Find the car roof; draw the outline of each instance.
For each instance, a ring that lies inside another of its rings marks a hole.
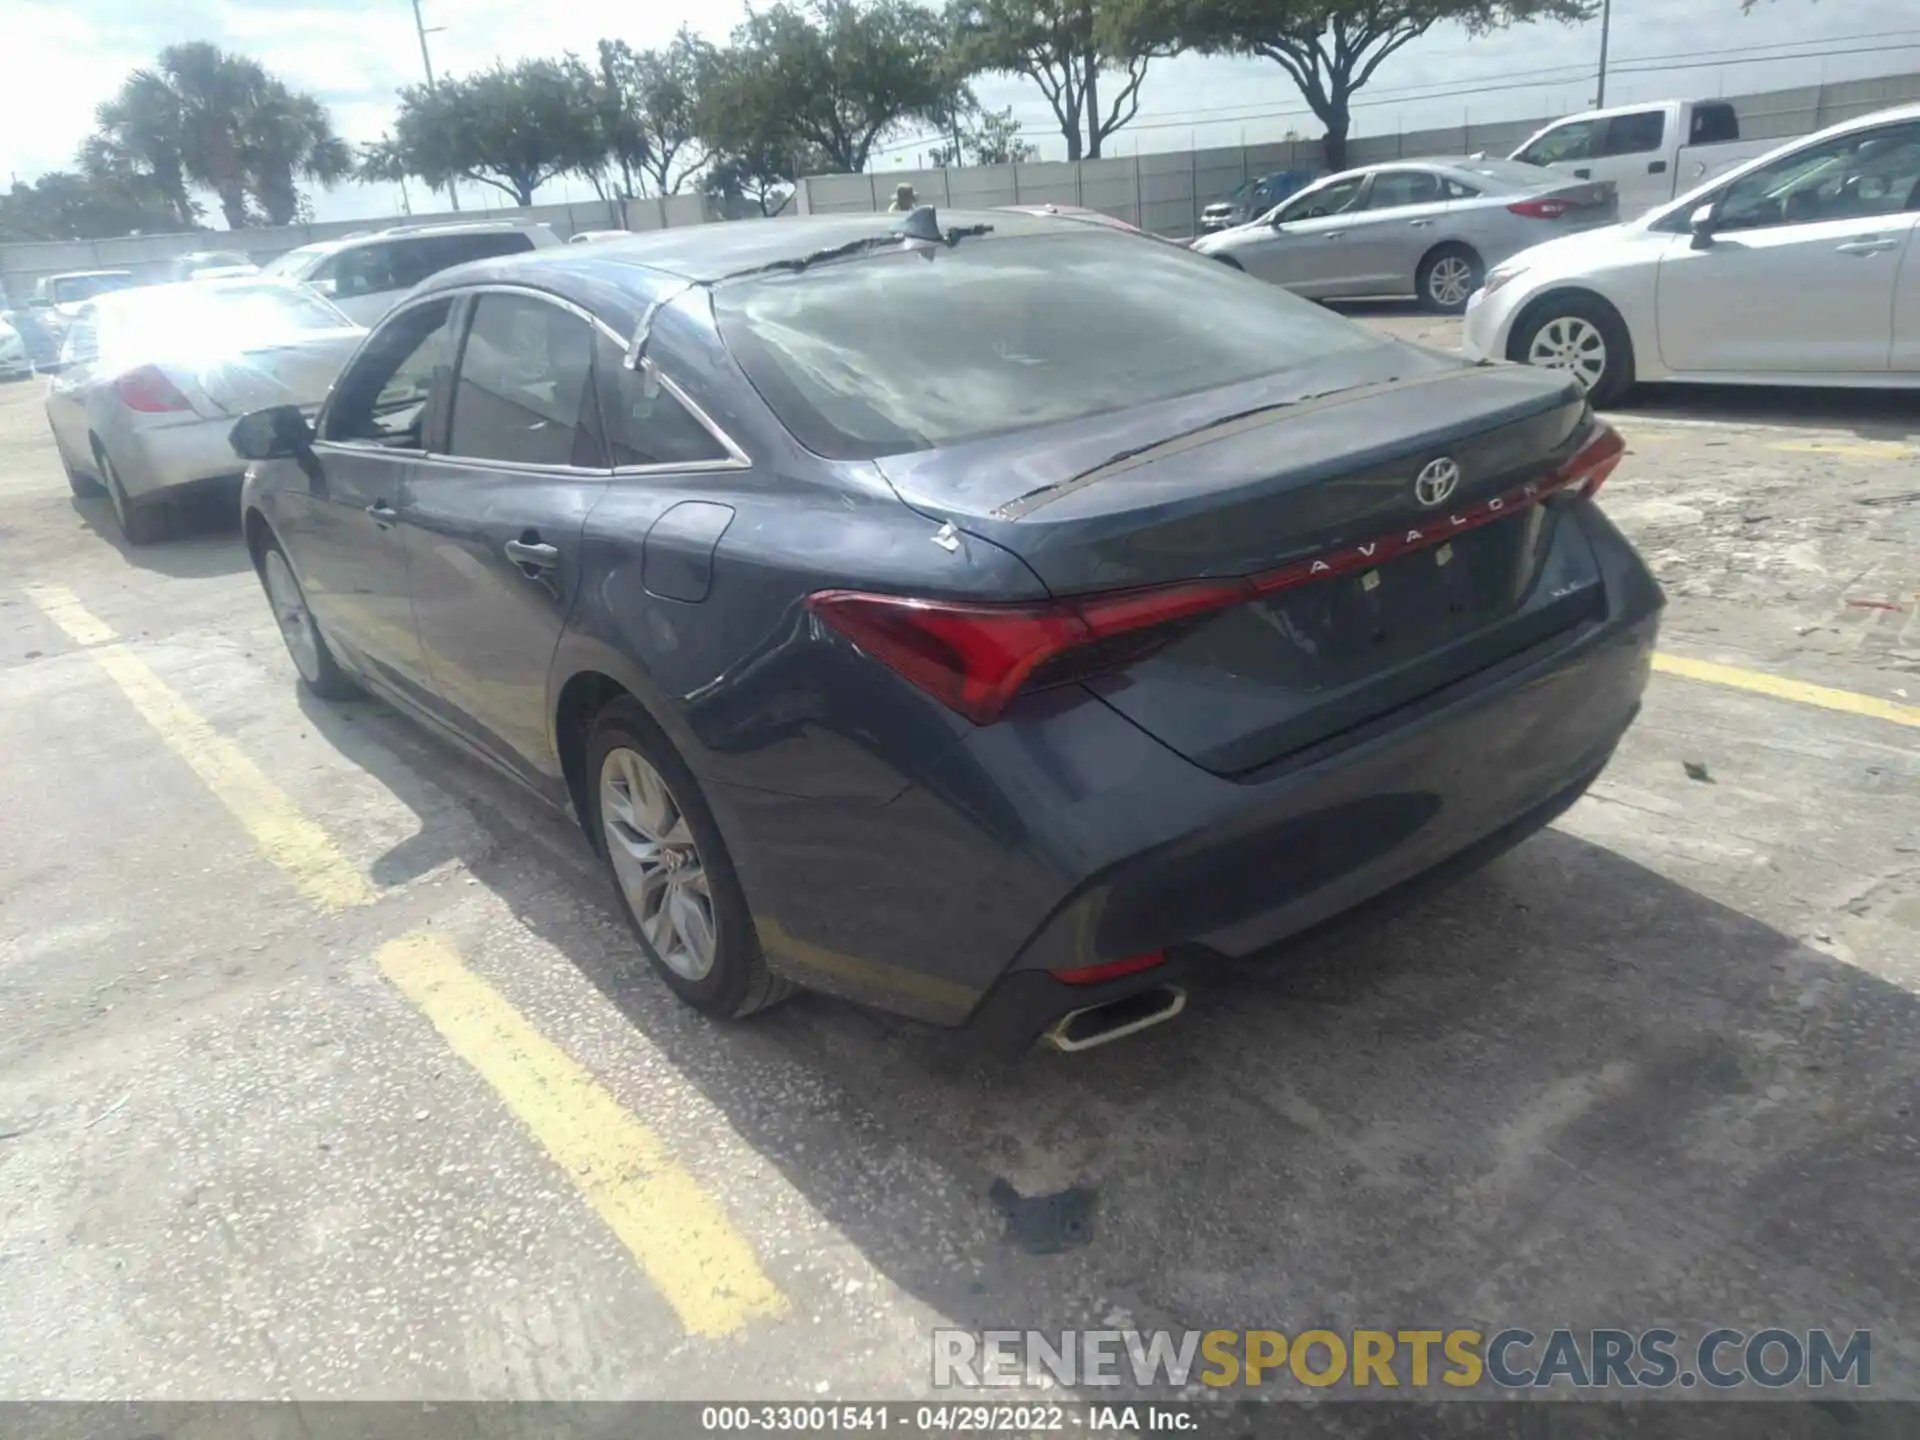
[[[377,243],[388,243],[399,240],[480,233],[502,233],[525,232],[544,227],[544,222],[530,221],[475,221],[396,226],[374,231],[358,232],[345,236],[312,241],[295,248],[301,253],[332,254],[350,248]]]
[[[571,276],[623,283],[622,288],[645,288],[645,272],[693,283],[711,283],[748,270],[796,260],[825,249],[889,232],[901,217],[885,213],[859,212],[819,216],[723,221],[643,232],[589,246],[564,245],[516,255],[470,262],[426,278],[415,294],[494,281],[514,281],[552,289],[548,282]],[[1084,234],[1105,229],[1068,216],[1036,214],[1022,210],[953,210],[935,211],[942,230],[986,224],[993,232],[960,243],[990,242],[998,238],[1047,233]]]
[[[113,277],[131,277],[131,272],[124,269],[92,269],[61,272],[43,277],[42,283],[50,285],[56,281],[80,278]]]

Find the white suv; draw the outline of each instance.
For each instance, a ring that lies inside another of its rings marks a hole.
[[[269,274],[302,281],[321,292],[357,322],[371,327],[420,281],[453,265],[560,245],[558,237],[543,223],[480,222],[476,223],[405,226],[304,246],[282,255],[266,267]]]

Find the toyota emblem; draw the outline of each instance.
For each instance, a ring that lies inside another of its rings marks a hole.
[[[1442,457],[1429,462],[1418,474],[1414,483],[1415,496],[1421,505],[1431,508],[1442,505],[1451,497],[1458,485],[1461,473],[1458,465],[1451,457]]]

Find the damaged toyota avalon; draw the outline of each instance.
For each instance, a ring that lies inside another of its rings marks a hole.
[[[743,1016],[804,985],[1009,1043],[1085,1048],[1172,1016],[1193,976],[1480,863],[1549,822],[1591,785],[1638,711],[1663,601],[1651,574],[1594,502],[1623,447],[1565,376],[1441,354],[1389,340],[1196,254],[1059,217],[920,210],[907,217],[852,215],[698,227],[469,265],[429,278],[364,341],[315,420],[282,408],[242,420],[245,534],[302,681],[324,697],[372,690],[578,816],[654,972],[685,1001],[714,1016]]]

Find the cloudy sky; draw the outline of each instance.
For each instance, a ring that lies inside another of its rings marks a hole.
[[[349,140],[375,139],[390,122],[395,89],[422,76],[409,0],[0,0],[0,53],[8,63],[0,95],[0,174],[25,180],[67,163],[91,124],[93,110],[129,72],[170,42],[202,38],[254,56],[287,81],[320,96]],[[1920,12],[1911,0],[1767,0],[1744,16],[1737,0],[1614,0],[1609,101],[1721,94],[1920,70]],[[1599,32],[1598,23],[1583,28],[1525,27],[1481,40],[1443,29],[1393,57],[1362,93],[1356,134],[1566,113],[1590,103]],[[588,55],[603,34],[644,46],[662,43],[683,22],[719,42],[745,10],[736,0],[423,0],[436,72],[456,75],[505,60],[575,50]],[[1141,115],[1109,151],[1173,150],[1316,133],[1314,122],[1283,75],[1269,62],[1186,58],[1158,64],[1144,87]],[[1037,92],[1018,80],[989,80],[976,87],[987,105],[1013,104],[1026,136],[1050,159],[1064,155],[1051,114]],[[319,218],[357,218],[398,212],[398,188],[350,186],[314,197]],[[927,142],[909,133],[898,137],[875,159],[878,170],[915,163]],[[550,186],[542,200],[591,199],[591,188],[577,181]]]

